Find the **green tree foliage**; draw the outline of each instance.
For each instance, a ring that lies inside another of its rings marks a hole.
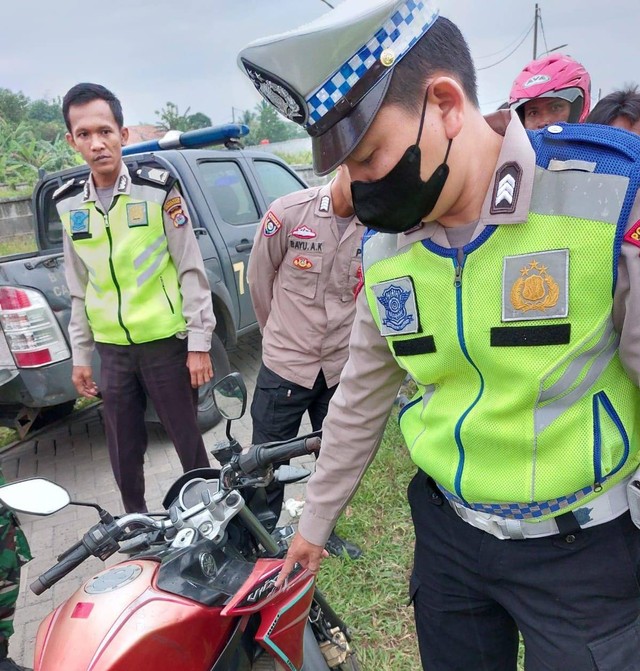
[[[30,100],[20,92],[14,93],[8,89],[4,88],[0,88],[0,118],[9,123],[16,125],[23,121],[26,116]]]
[[[180,113],[178,107],[175,103],[168,101],[163,109],[154,111],[159,118],[157,126],[164,130],[172,130],[185,131],[198,129],[207,127],[212,125],[211,118],[200,112],[189,114],[190,107],[187,108],[184,113]]]
[[[66,131],[61,108],[61,100],[31,100],[21,92],[15,93],[7,89],[0,88],[0,185],[7,185],[11,187],[22,186],[31,187],[37,179],[39,170],[54,171],[76,164],[78,160],[74,152],[68,145],[64,137]]]
[[[243,139],[244,145],[255,145],[267,140],[271,143],[307,136],[305,131],[301,127],[294,123],[286,120],[278,113],[274,107],[263,100],[257,104],[253,111],[246,111],[236,120],[249,126],[251,132]]]

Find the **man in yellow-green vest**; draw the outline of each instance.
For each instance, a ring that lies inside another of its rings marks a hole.
[[[107,442],[113,471],[127,512],[146,512],[143,464],[147,441],[144,418],[147,393],[177,451],[184,471],[209,465],[197,419],[197,388],[212,379],[213,371],[209,351],[215,322],[209,285],[184,200],[168,171],[151,168],[130,169],[122,162],[122,147],[129,139],[119,100],[106,87],[84,82],[71,88],[62,101],[68,141],[82,156],[92,171],[86,180],[71,179],[53,195],[62,221],[66,276],[72,299],[72,313],[69,328],[73,359],[73,382],[81,396],[92,397],[102,394]],[[101,359],[100,390],[93,379],[91,360],[95,344]]]
[[[620,130],[581,124],[553,124],[536,132],[525,131],[514,112],[502,111],[484,118],[479,110],[474,66],[461,31],[426,0],[346,0],[325,17],[283,35],[261,39],[242,50],[238,61],[263,96],[311,134],[315,169],[323,175],[342,163],[348,167],[356,216],[371,229],[363,238],[364,290],[360,293],[347,362],[323,426],[323,446],[307,491],[305,509],[279,581],[298,563],[316,572],[327,536],[357,487],[376,450],[398,388],[408,371],[418,390],[400,414],[400,427],[418,471],[408,489],[416,536],[415,559],[410,588],[423,667],[429,671],[516,671],[519,629],[524,639],[526,671],[637,670],[640,657],[640,491],[636,486],[640,456],[640,138]]]

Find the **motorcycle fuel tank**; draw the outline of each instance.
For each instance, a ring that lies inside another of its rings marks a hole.
[[[157,671],[208,671],[224,646],[237,619],[232,617],[221,617],[221,608],[207,606],[158,589],[155,584],[159,563],[151,560],[130,560],[109,568],[92,577],[63,604],[48,616],[39,627],[36,642],[34,671],[136,671],[146,669]]]

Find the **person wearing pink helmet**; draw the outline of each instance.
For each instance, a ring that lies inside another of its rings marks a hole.
[[[591,82],[589,74],[582,65],[570,57],[562,54],[551,54],[530,62],[517,77],[512,86],[509,101],[510,108],[517,111],[527,130],[537,130],[552,124],[562,122],[584,122],[590,110],[590,92]]]

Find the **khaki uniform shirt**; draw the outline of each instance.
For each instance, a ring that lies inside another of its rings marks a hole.
[[[263,362],[265,366],[287,380],[311,390],[320,370],[324,373],[328,388],[336,385],[348,356],[348,345],[355,312],[354,290],[361,276],[361,241],[364,228],[355,217],[351,218],[341,239],[333,210],[329,184],[289,194],[273,202],[256,234],[248,268],[248,282],[255,311],[263,336]]]
[[[365,295],[362,291],[357,300],[357,310],[350,345],[349,357],[323,426],[323,441],[315,472],[307,486],[305,508],[299,524],[300,533],[308,541],[323,546],[341,513],[353,495],[366,469],[375,455],[398,389],[405,375],[392,355],[371,314]],[[494,130],[505,136],[496,169],[511,161],[518,163],[523,169],[516,209],[512,214],[491,214],[495,179],[492,181],[472,236],[473,240],[489,225],[523,224],[527,221],[535,176],[535,153],[519,120],[506,111],[490,115],[487,120]],[[620,336],[619,354],[625,369],[633,382],[640,387],[640,260],[638,247],[624,241],[619,259],[618,279],[614,296],[613,315],[614,325]],[[398,235],[398,249],[428,239],[445,248],[451,248],[445,229],[436,222],[430,222],[415,231]],[[640,219],[640,196],[637,196],[627,224],[627,231]]]
[[[189,221],[183,226],[175,227],[169,213],[163,209],[164,228],[169,252],[177,270],[183,304],[183,314],[187,330],[183,336],[188,337],[188,351],[210,351],[212,333],[216,323],[213,311],[210,286],[205,271],[203,261],[184,200],[175,186],[168,194],[165,202],[177,198],[181,200],[183,213]],[[91,366],[95,342],[85,313],[85,297],[88,280],[87,268],[75,251],[65,231],[63,237],[63,247],[65,262],[65,272],[72,302],[72,308],[69,331],[74,366]],[[113,189],[113,198],[120,194],[129,194],[131,184],[127,167],[123,164]],[[97,210],[103,210],[91,175],[83,202],[95,202]]]

